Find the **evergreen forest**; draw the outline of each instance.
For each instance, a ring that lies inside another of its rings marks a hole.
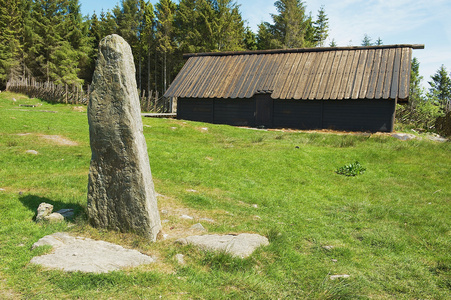
[[[9,79],[32,78],[39,82],[53,82],[57,84],[82,85],[86,86],[91,83],[99,41],[105,36],[115,33],[121,35],[131,46],[134,56],[138,89],[143,90],[165,91],[183,65],[182,53],[311,47],[323,46],[328,34],[328,21],[323,7],[318,13],[317,18],[313,18],[306,10],[305,2],[298,0],[282,0],[274,2],[279,14],[272,15],[273,23],[263,23],[259,25],[258,33],[253,33],[241,16],[239,4],[232,0],[159,0],[154,6],[150,1],[138,0],[122,0],[110,11],[94,13],[90,16],[82,16],[79,0],[0,0],[0,30],[2,37],[0,41],[0,89],[4,89]]]

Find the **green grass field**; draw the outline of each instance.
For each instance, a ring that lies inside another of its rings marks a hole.
[[[265,131],[177,120],[143,119],[152,172],[161,210],[169,211],[161,218],[169,220],[162,225],[169,238],[152,244],[135,235],[94,229],[87,224],[85,212],[90,151],[86,108],[68,105],[52,105],[16,94],[0,93],[0,299],[159,299],[296,299],[451,299],[451,142],[439,143],[426,140],[399,141],[387,135],[345,135],[318,133]],[[51,251],[47,248],[31,250],[31,245],[41,237],[59,231],[109,241],[158,257],[158,263],[108,274],[65,273],[28,264],[32,257]],[[180,214],[213,219],[214,223],[202,222],[210,233],[230,233],[253,232],[268,236],[271,245],[260,249],[243,261],[223,254],[214,254],[174,244],[174,238],[198,221],[180,220]],[[40,202],[52,203],[56,209],[73,208],[76,214],[73,220],[58,224],[36,224],[33,220]],[[366,170],[363,174],[353,177],[336,174],[335,170],[357,160]],[[181,267],[173,257],[179,253],[184,254],[187,264]],[[330,280],[330,275],[350,274],[346,279]],[[18,105],[38,103],[43,106],[31,107]],[[38,154],[29,154],[26,150],[36,150]]]

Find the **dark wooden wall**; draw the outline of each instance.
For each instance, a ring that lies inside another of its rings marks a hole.
[[[369,131],[373,132],[380,131],[393,131],[395,107],[396,100],[272,100],[269,95],[257,95],[253,98],[247,99],[190,99],[182,98],[178,99],[177,118],[196,121],[237,126],[263,126],[267,128],[319,129],[330,129],[352,131]]]

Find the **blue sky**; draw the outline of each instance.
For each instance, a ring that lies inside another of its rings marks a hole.
[[[429,88],[427,82],[442,64],[451,72],[451,0],[445,0],[314,0],[305,1],[307,11],[312,13],[315,20],[319,8],[323,5],[329,20],[330,31],[328,44],[333,37],[338,46],[360,45],[365,34],[371,37],[374,42],[379,36],[385,44],[425,44],[425,50],[414,50],[412,54],[420,60],[420,73],[424,77],[423,86]],[[263,21],[272,21],[270,14],[277,14],[274,4],[275,0],[237,0],[243,17],[256,33],[258,24]],[[86,15],[95,12],[99,14],[102,9],[106,11],[111,9],[121,1],[114,0],[80,0],[82,13]],[[153,5],[158,1],[152,0]]]

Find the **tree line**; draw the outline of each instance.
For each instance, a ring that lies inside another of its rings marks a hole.
[[[154,5],[146,0],[123,0],[110,11],[103,11],[87,16],[81,15],[79,0],[0,0],[0,89],[4,89],[8,80],[32,79],[38,82],[51,82],[62,85],[89,85],[92,79],[99,41],[104,37],[113,33],[121,35],[131,46],[136,68],[136,77],[139,89],[163,94],[183,65],[182,53],[278,49],[324,46],[329,34],[329,23],[324,7],[320,8],[315,17],[308,10],[303,0],[279,0],[274,3],[277,13],[271,14],[272,22],[259,23],[257,33],[253,32],[242,17],[239,4],[232,0],[161,0]],[[430,89],[426,90],[421,87],[422,78],[419,74],[419,62],[415,57],[412,61],[412,68],[409,105],[399,108],[399,121],[429,128],[436,120],[451,110],[451,81],[444,65],[429,80]],[[361,46],[383,45],[380,36],[375,42],[365,33]],[[337,42],[333,39],[328,46],[335,47]]]
[[[451,73],[448,72],[443,64],[428,81],[429,89],[425,89],[422,85],[423,77],[419,74],[420,63],[418,59],[414,57],[411,63],[410,90],[409,95],[409,104],[402,106],[398,106],[397,111],[397,120],[402,123],[420,130],[431,131],[436,131],[447,136],[451,136]]]
[[[159,0],[154,6],[150,1],[138,0],[123,0],[110,11],[101,11],[98,15],[94,13],[90,16],[82,16],[79,0],[0,0],[0,30],[2,37],[0,41],[0,88],[3,89],[9,79],[34,78],[35,81],[74,85],[87,85],[91,82],[97,54],[97,46],[102,38],[113,33],[121,35],[131,46],[135,62],[138,88],[142,90],[153,90],[163,93],[183,65],[182,54],[186,53],[308,47],[323,46],[328,34],[328,20],[323,6],[318,12],[317,18],[313,18],[311,13],[307,13],[305,3],[300,0],[282,0],[274,2],[278,13],[272,15],[272,23],[266,22],[259,25],[257,34],[253,32],[242,17],[238,4],[232,0],[181,0],[177,3],[172,0]]]

